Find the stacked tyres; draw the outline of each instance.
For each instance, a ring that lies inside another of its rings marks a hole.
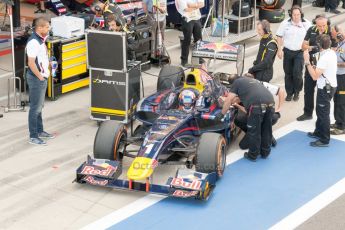
[[[286,0],[263,0],[262,3],[264,8],[269,9],[278,9],[282,8],[282,7],[285,3]]]
[[[284,9],[270,9],[262,7],[259,11],[259,19],[261,20],[265,19],[271,23],[277,23],[282,22],[285,18],[285,13]]]
[[[271,23],[277,23],[282,22],[285,18],[285,12],[283,8],[282,10],[282,7],[285,3],[286,0],[263,0],[262,2],[262,6],[259,11],[259,19],[261,20],[265,19]]]

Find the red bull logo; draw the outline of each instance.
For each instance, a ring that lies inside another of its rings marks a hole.
[[[220,42],[202,42],[199,46],[198,48],[201,49],[209,49],[217,51],[226,52],[237,52],[237,47],[234,45],[229,44]]]
[[[183,181],[185,180],[182,178],[173,178],[172,183],[171,181],[171,186],[182,188],[195,190],[199,190],[201,186],[201,181],[197,180],[193,180],[192,182]]]

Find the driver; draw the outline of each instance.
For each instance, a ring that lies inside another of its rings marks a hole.
[[[180,93],[179,98],[179,109],[183,111],[188,113],[192,112],[195,106],[196,100],[197,102],[197,97],[193,90],[189,89],[185,89]]]

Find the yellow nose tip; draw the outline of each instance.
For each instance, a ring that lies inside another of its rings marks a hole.
[[[153,172],[153,169],[156,161],[150,158],[142,157],[136,157],[132,163],[127,173],[127,175],[128,179],[133,180],[143,180],[149,177],[150,177]]]

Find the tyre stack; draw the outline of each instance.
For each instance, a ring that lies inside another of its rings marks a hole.
[[[259,19],[261,20],[265,19],[271,23],[277,23],[282,22],[285,18],[285,10],[281,8],[285,3],[286,0],[262,0],[262,6],[260,7],[259,14]]]

